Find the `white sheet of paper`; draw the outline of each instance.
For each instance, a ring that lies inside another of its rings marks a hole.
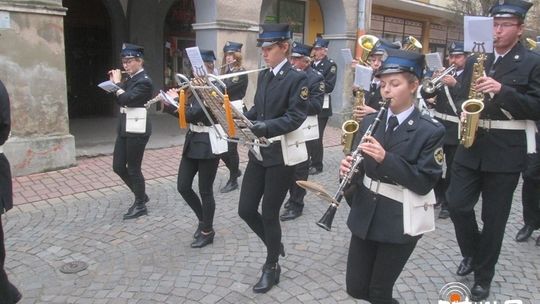
[[[464,50],[468,52],[478,52],[493,53],[493,17],[475,16],[464,16]],[[483,50],[481,47],[478,46],[483,46]]]
[[[371,82],[373,71],[370,67],[368,67],[361,65],[356,65],[355,68],[354,86],[358,87],[364,90],[369,90]]]
[[[0,29],[10,29],[11,27],[10,16],[10,12],[4,11],[0,11]]]
[[[99,84],[98,83],[98,88],[99,87],[104,90],[108,92],[116,92],[116,91],[121,88],[112,82],[113,81],[108,80],[103,82]]]
[[[425,58],[426,64],[429,69],[429,70],[434,71],[441,69],[443,67],[441,58],[440,53],[436,52],[434,53],[429,53],[425,55]]]
[[[343,58],[345,64],[348,65],[352,63],[353,59],[351,51],[349,48],[343,48],[345,49],[341,49],[342,58]]]
[[[179,106],[178,102],[175,101],[172,97],[168,95],[162,90],[160,90],[160,95],[163,101],[168,104],[176,108],[180,107]]]
[[[196,45],[195,47],[185,48],[186,52],[191,64],[193,69],[194,75],[201,77],[209,73],[207,71],[199,49]]]

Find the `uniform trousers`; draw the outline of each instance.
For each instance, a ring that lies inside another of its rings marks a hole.
[[[0,303],[3,303],[2,299],[11,298],[12,296],[10,288],[10,283],[4,268],[6,255],[4,239],[4,235],[1,217],[0,214]]]
[[[443,149],[445,157],[446,167],[446,172],[445,176],[438,181],[434,188],[434,191],[438,202],[440,202],[443,208],[447,208],[448,202],[447,204],[446,193],[450,183],[451,175],[451,168],[456,150],[457,150],[457,145],[443,145]]]
[[[355,298],[366,300],[373,304],[391,304],[393,287],[415,247],[417,242],[416,240],[404,244],[386,243],[362,239],[352,234],[349,249],[346,273],[346,283],[347,293]]]
[[[201,229],[206,232],[213,231],[213,222],[215,210],[215,201],[213,193],[213,186],[216,175],[219,162],[219,158],[203,159],[196,159],[190,158],[184,155],[181,160],[178,171],[177,188],[181,195],[194,212],[201,224]],[[200,199],[192,188],[194,178],[198,171],[198,178]]]
[[[318,117],[319,137],[317,140],[311,141],[309,142],[311,146],[309,150],[311,151],[310,156],[311,162],[310,166],[315,168],[318,170],[323,170],[323,159],[324,155],[323,138],[325,128],[328,121],[329,117]]]
[[[238,211],[239,215],[258,236],[263,241],[267,248],[267,253],[266,264],[278,263],[281,243],[281,229],[279,217],[279,212],[293,178],[295,166],[278,165],[270,167],[265,167],[260,163],[250,160],[247,165],[241,188]],[[258,212],[259,204],[262,204],[262,214]]]
[[[523,174],[522,196],[523,216],[525,224],[531,226],[535,229],[540,229],[540,156],[536,153],[527,155],[527,167]]]
[[[288,200],[291,208],[301,211],[303,210],[304,204],[303,199],[306,194],[306,190],[296,184],[296,181],[301,180],[307,180],[309,175],[309,159],[307,161],[300,163],[295,166],[294,177],[289,189],[289,195],[290,195]]]
[[[145,147],[149,139],[149,136],[126,137],[122,136],[118,136],[116,139],[113,155],[113,170],[124,182],[134,194],[137,201],[138,200],[143,201],[146,195],[145,190],[145,180],[141,168]]]
[[[239,170],[239,156],[237,148],[237,143],[232,142],[228,142],[228,151],[220,155],[220,157],[224,162],[229,171],[230,176],[230,180],[238,176]]]
[[[475,273],[475,282],[482,284],[490,284],[494,275],[496,265],[500,252],[505,229],[510,212],[513,194],[519,179],[519,172],[513,173],[485,172],[468,168],[455,162],[452,166],[452,178],[447,194],[449,211],[455,228],[456,236],[462,256],[473,258],[473,269]],[[477,223],[474,208],[478,201],[480,193],[482,194],[482,201],[481,218],[483,222],[483,229],[480,233]]]

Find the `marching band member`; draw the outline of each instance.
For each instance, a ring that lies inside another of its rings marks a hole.
[[[383,39],[379,39],[373,48],[369,56],[369,62],[370,66],[373,70],[373,78],[370,86],[370,90],[365,93],[365,105],[356,107],[353,111],[353,117],[359,121],[368,114],[375,113],[379,110],[381,106],[380,103],[381,99],[380,86],[380,80],[375,75],[382,65],[383,60],[382,58],[385,50],[390,49],[398,49],[400,46]],[[353,88],[353,92],[355,91]]]
[[[290,132],[298,128],[306,118],[308,93],[307,82],[307,77],[304,73],[296,71],[290,64],[287,59],[291,51],[291,33],[288,24],[264,24],[257,40],[264,60],[269,68],[259,73],[254,101],[254,106],[244,115],[254,123],[250,130],[258,137],[275,138]],[[275,284],[279,283],[281,269],[278,263],[279,255],[285,256],[284,248],[281,242],[281,230],[279,216],[279,211],[288,190],[293,180],[294,172],[294,166],[286,166],[283,156],[280,141],[273,141],[269,147],[260,147],[261,161],[257,160],[253,153],[249,152],[249,159],[242,183],[238,211],[240,216],[266,245],[267,251],[266,261],[262,270],[262,275],[252,290],[257,293],[264,293],[270,290]],[[257,211],[261,203],[262,214]]]
[[[458,115],[461,111],[461,102],[467,98],[467,92],[463,88],[462,84],[463,78],[463,72],[468,54],[464,50],[464,46],[462,42],[454,42],[448,47],[449,57],[449,64],[455,66],[455,75],[446,74],[440,81],[444,84],[432,92],[426,92],[426,88],[423,86],[420,91],[422,98],[429,103],[431,99],[436,101],[431,105],[434,109],[434,115],[436,119],[440,121],[446,129],[446,133],[443,147],[447,169],[444,178],[440,179],[435,188],[435,192],[437,199],[437,204],[441,206],[438,218],[447,219],[450,215],[446,198],[446,194],[451,176],[451,167],[456,149],[459,143],[458,138]],[[440,72],[434,72],[433,78],[438,77]]]
[[[347,224],[352,233],[347,262],[346,281],[347,291],[352,297],[366,300],[374,304],[388,304],[399,303],[392,296],[393,287],[421,236],[404,235],[403,204],[396,197],[404,198],[404,188],[421,195],[425,195],[431,191],[442,173],[442,145],[444,134],[444,127],[427,115],[421,114],[415,106],[415,97],[423,71],[424,56],[420,54],[401,50],[388,49],[388,56],[378,73],[382,98],[391,100],[387,115],[383,116],[380,127],[370,136],[366,137],[358,147],[364,155],[357,189],[353,194],[351,209]],[[369,114],[362,121],[360,134],[364,133],[373,122],[376,114]],[[345,176],[350,170],[352,157],[348,156],[341,162],[340,173]]]
[[[325,93],[323,101],[323,108],[321,112],[318,116],[319,134],[319,139],[309,155],[311,162],[309,170],[309,174],[313,175],[321,173],[323,169],[323,137],[325,128],[329,118],[332,114],[331,98],[330,94],[334,89],[337,76],[337,65],[333,60],[327,57],[329,41],[318,37],[313,46],[314,60],[312,64],[313,68],[322,74],[325,79]]]
[[[305,72],[308,78],[309,96],[307,107],[307,116],[318,115],[322,109],[323,97],[325,92],[324,85],[324,76],[310,66],[311,58],[310,60],[311,47],[307,45],[294,42],[291,57],[291,63],[297,70]],[[289,190],[290,197],[283,207],[286,209],[280,217],[282,221],[292,220],[300,216],[302,213],[304,205],[303,199],[306,194],[306,190],[296,184],[296,180],[307,180],[309,175],[308,173],[309,167],[309,159],[295,166],[294,180]],[[314,149],[313,144],[316,140],[305,142],[309,153],[310,149]]]
[[[228,151],[220,156],[226,165],[229,171],[229,179],[224,187],[220,189],[220,193],[227,193],[238,188],[237,178],[241,176],[241,172],[239,168],[239,158],[237,146],[237,143],[232,142],[228,142]],[[225,63],[222,70],[222,74],[227,74],[245,71],[244,67],[242,65],[242,58],[241,49],[243,45],[240,43],[227,41],[223,49]],[[230,78],[223,79],[223,81],[227,87],[227,93],[231,102],[237,101],[241,101],[245,96],[248,84],[248,75],[241,75]]]
[[[6,255],[4,239],[4,235],[1,215],[13,208],[12,185],[12,179],[9,161],[4,155],[2,147],[7,140],[11,129],[10,102],[8,93],[2,81],[0,81],[0,295],[1,303],[10,304],[15,304],[23,297],[18,290],[9,280],[4,268]]]
[[[485,93],[484,110],[480,113],[479,126],[474,143],[468,148],[458,146],[452,167],[452,177],[447,194],[450,215],[455,227],[457,239],[463,259],[456,273],[462,276],[474,272],[474,284],[471,290],[471,301],[481,301],[489,296],[490,286],[495,273],[495,267],[500,253],[506,224],[510,212],[513,194],[519,180],[519,175],[525,168],[527,150],[533,153],[534,134],[526,120],[540,120],[540,57],[537,53],[527,50],[519,41],[524,29],[524,19],[532,3],[521,0],[503,0],[490,7],[490,14],[494,19],[493,27],[494,37],[494,54],[488,54],[485,64],[485,72],[487,76],[480,77],[472,84],[477,92]],[[474,208],[482,194],[482,212],[483,229],[479,231]],[[471,68],[475,60],[470,60],[466,66],[464,74]],[[533,140],[527,143],[527,137]]]
[[[208,73],[215,75],[219,75],[219,71],[218,70],[215,66],[215,62],[216,58],[214,53],[215,52],[211,50],[199,49],[200,53]]]
[[[145,147],[151,134],[151,124],[149,119],[144,118],[146,121],[146,126],[143,133],[137,133],[131,132],[128,125],[130,122],[126,118],[129,111],[134,108],[144,108],[147,101],[151,99],[153,91],[153,85],[151,80],[143,68],[144,61],[143,56],[144,51],[143,47],[131,44],[125,43],[121,52],[122,64],[125,71],[128,75],[128,79],[122,83],[122,72],[118,69],[109,71],[110,80],[121,88],[116,91],[116,102],[120,107],[121,114],[119,118],[118,132],[113,153],[113,169],[115,173],[119,175],[124,182],[135,195],[135,201],[128,211],[123,217],[125,219],[132,219],[147,214],[146,202],[150,201],[145,191],[145,182],[141,168]]]

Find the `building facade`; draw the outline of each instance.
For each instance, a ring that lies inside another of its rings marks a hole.
[[[12,103],[12,135],[4,149],[12,164],[15,175],[20,175],[71,166],[75,164],[75,146],[73,137],[69,132],[69,120],[90,117],[116,116],[118,111],[111,98],[95,86],[107,78],[106,72],[112,68],[121,66],[118,56],[123,41],[145,46],[145,67],[154,81],[156,90],[175,86],[174,73],[186,73],[186,60],[183,48],[195,45],[216,51],[219,66],[223,57],[222,47],[227,40],[244,43],[244,64],[247,69],[255,69],[261,66],[260,50],[256,46],[259,24],[267,22],[289,22],[292,26],[294,40],[310,44],[318,35],[330,40],[329,55],[338,63],[338,80],[332,97],[335,114],[330,123],[341,125],[343,111],[349,106],[351,97],[352,71],[342,60],[340,50],[346,48],[355,49],[359,15],[368,15],[367,32],[393,40],[399,40],[411,34],[423,43],[423,52],[436,51],[443,52],[449,41],[462,38],[461,25],[451,22],[454,14],[444,6],[445,1],[380,0],[322,0],[71,0],[0,0],[0,74],[9,91]],[[248,105],[254,93],[256,75],[252,73],[246,101]],[[361,6],[367,1],[367,11]]]

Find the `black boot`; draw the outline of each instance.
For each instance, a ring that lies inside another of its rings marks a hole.
[[[5,304],[13,304],[17,303],[21,300],[22,296],[20,292],[18,290],[12,283],[7,280],[7,275],[6,277],[4,273],[4,278],[5,278],[4,282],[0,288],[0,303]]]
[[[220,189],[220,193],[227,193],[232,191],[238,189],[238,185],[237,180],[236,178],[230,178],[227,183],[224,187]]]
[[[145,199],[141,200],[136,200],[134,205],[133,208],[128,209],[128,211],[123,217],[124,220],[137,218],[143,215],[147,215],[148,213],[145,204],[146,197]]]
[[[210,231],[212,232],[206,233],[202,230],[201,232],[197,238],[191,243],[191,247],[194,248],[200,248],[204,247],[209,244],[213,243],[213,240],[215,235],[215,231],[214,230]]]
[[[471,300],[477,302],[484,300],[489,296],[490,290],[490,284],[483,284],[475,282],[472,288],[471,289]]]
[[[136,207],[138,201],[136,198],[132,205],[128,208],[128,213],[132,212],[135,207]],[[144,198],[142,200],[143,203],[145,204],[149,202],[149,198],[148,195],[145,194]]]
[[[289,208],[284,211],[280,217],[281,222],[282,221],[286,221],[291,220],[298,218],[302,214],[302,210],[298,208]]]
[[[262,275],[257,283],[253,288],[254,293],[265,293],[269,291],[273,286],[278,284],[280,276],[281,269],[278,263],[273,263],[271,264],[266,264],[263,266]]]
[[[198,226],[193,236],[194,239],[197,239],[200,235],[201,234],[202,226],[203,225],[202,222],[199,222]]]

